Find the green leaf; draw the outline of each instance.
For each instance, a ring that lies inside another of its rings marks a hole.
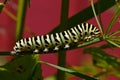
[[[113,45],[119,48],[120,48],[120,41],[118,40],[111,40],[107,39],[108,42]]]
[[[117,30],[108,36],[110,37],[115,36],[115,35],[120,33],[120,29]]]
[[[28,80],[32,79],[33,76],[29,75],[33,73],[33,68],[35,65],[39,60],[39,59],[35,57],[37,56],[38,57],[40,56],[35,55],[34,57],[33,55],[29,56],[31,55],[27,55],[25,56],[21,56],[17,57],[12,61],[6,64],[0,68],[0,79],[5,80]],[[34,78],[33,80],[35,80]],[[40,77],[40,74],[39,75]]]
[[[40,61],[41,62],[39,63],[46,64],[60,70],[68,73],[76,76],[82,78],[86,80],[98,80],[98,79],[91,77],[88,76],[80,73],[76,71],[66,68],[55,65],[47,62]]]
[[[120,65],[120,63],[117,58],[113,56],[108,54],[99,48],[93,47],[94,48],[89,48],[85,49],[85,51],[83,52],[91,54],[93,56],[94,64],[100,67],[107,68],[105,67],[112,66],[114,68],[118,68]]]
[[[51,76],[44,79],[45,80],[56,80],[56,77],[55,76]]]
[[[108,34],[111,29],[115,23],[115,22],[120,14],[120,8],[118,8],[111,21],[108,27],[107,28],[106,33],[104,34]]]
[[[14,77],[11,72],[5,68],[1,67],[2,69],[0,69],[0,78],[1,80],[15,80]],[[4,70],[3,69],[4,69]]]
[[[38,61],[39,61],[39,56],[40,55],[36,56],[37,61],[34,66],[33,65],[31,76],[30,74],[30,79],[28,80],[43,80],[42,73],[41,63],[40,65]]]
[[[0,67],[0,71],[6,71],[8,70],[2,67]]]
[[[110,73],[118,77],[119,79],[120,77],[120,73],[119,69],[117,70],[115,70]]]

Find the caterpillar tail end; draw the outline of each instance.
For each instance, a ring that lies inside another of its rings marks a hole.
[[[14,51],[11,51],[10,54],[12,55],[16,55],[18,54]]]
[[[11,51],[11,55],[16,55],[17,56],[18,55],[22,55],[21,51],[22,52],[21,50],[13,50],[15,51]]]

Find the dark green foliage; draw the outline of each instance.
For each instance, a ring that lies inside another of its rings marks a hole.
[[[111,55],[110,55],[104,51],[99,48],[95,47],[91,48],[85,49],[85,51],[83,52],[91,54],[93,57],[93,63],[98,66],[105,68],[109,66],[112,66],[114,68],[118,68],[120,66],[120,62],[118,61],[117,57],[115,57]]]
[[[0,79],[3,80],[31,80],[29,79],[34,80],[36,79],[31,79],[36,75],[38,74],[35,74],[33,75],[33,70],[36,70],[35,65],[39,59],[37,57],[39,56],[27,55],[25,56],[21,56],[14,58],[15,59],[11,61],[5,65],[0,68]],[[39,73],[39,77],[36,78],[39,78],[40,76],[40,70],[38,71]],[[32,75],[30,75],[31,73]]]

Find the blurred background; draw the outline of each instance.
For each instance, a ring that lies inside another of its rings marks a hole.
[[[30,9],[28,6],[27,10],[26,19],[25,25],[23,38],[24,37],[31,37],[35,35],[41,35],[46,34],[53,30],[58,24],[59,26],[60,20],[61,2],[61,0],[31,0],[30,5]],[[17,8],[17,1],[19,0],[9,0],[2,12],[0,14],[0,51],[9,51],[13,50],[13,48],[15,41],[15,32],[16,22],[15,17],[13,17],[12,18],[11,13],[15,16],[16,16]],[[83,52],[84,48],[79,49],[71,50],[67,51],[67,57],[66,62],[67,67],[77,70],[81,70],[85,68],[87,72],[96,73],[98,70],[92,64],[91,56],[88,54],[83,54]],[[87,7],[90,6],[90,2],[87,0],[70,0],[69,9],[69,17],[73,16]],[[112,18],[115,11],[115,6],[101,14],[104,28],[105,31],[107,29],[105,28],[109,25],[111,18]],[[40,56],[42,61],[45,61],[50,63],[57,64],[57,54],[41,54]],[[43,77],[48,77],[53,76],[56,72],[57,70],[51,67],[46,65],[42,65],[43,73]],[[105,51],[112,55],[116,56],[116,57],[120,58],[120,49],[118,48],[114,48],[116,49],[106,49]],[[120,78],[117,77],[111,74],[107,74],[103,76],[102,75],[101,80],[120,80]],[[2,65],[8,62],[13,57],[9,56],[0,56],[0,65]],[[113,29],[111,30],[115,31],[120,26],[120,22],[119,17],[117,21],[115,24]],[[82,80],[79,78],[68,74],[69,78],[68,80]],[[87,21],[86,22],[90,23],[96,26],[97,26],[97,24],[94,18],[91,19]],[[102,43],[95,44],[97,45],[95,46],[100,45],[106,43],[104,42]],[[0,2],[3,2],[3,0],[0,0]],[[88,16],[87,14],[86,16]],[[84,70],[83,72],[85,72]],[[89,74],[91,73],[88,73]]]

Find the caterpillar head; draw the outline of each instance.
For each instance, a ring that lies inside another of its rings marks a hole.
[[[94,39],[99,37],[100,36],[100,32],[98,28],[94,27],[94,29],[93,30],[89,30],[84,32],[84,40],[82,40],[87,42],[88,41],[94,40]]]

